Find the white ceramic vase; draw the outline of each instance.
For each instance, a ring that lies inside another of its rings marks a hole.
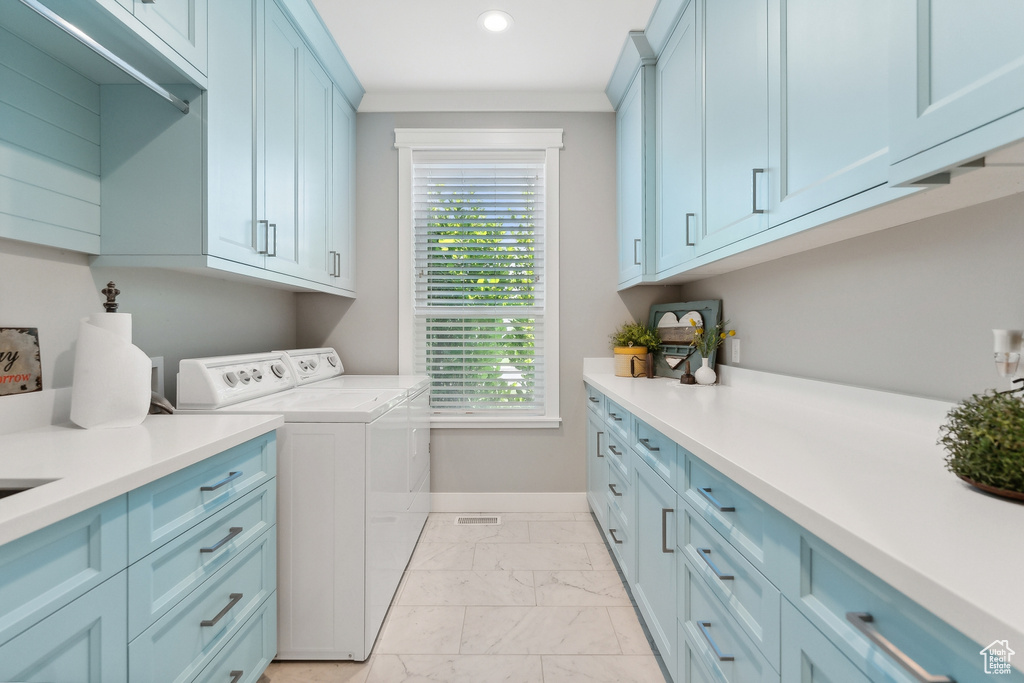
[[[694,376],[698,384],[705,385],[710,385],[716,383],[717,377],[715,370],[709,366],[709,360],[706,358],[702,358],[702,365],[694,372]]]

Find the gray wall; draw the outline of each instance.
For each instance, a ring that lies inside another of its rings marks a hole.
[[[0,240],[0,327],[35,327],[39,330],[44,389],[71,386],[75,344],[79,319],[103,311],[100,290],[112,279],[121,291],[119,311],[133,314],[133,342],[149,356],[164,356],[166,390],[173,401],[178,360],[182,358],[263,351],[273,348],[291,347],[295,344],[296,310],[294,293],[221,280],[152,269],[89,268],[87,255],[7,240]]]
[[[1024,328],[1024,224],[1024,193],[1011,196],[682,286],[686,299],[722,298],[724,316],[730,319],[740,338],[742,367],[955,401],[990,387],[1008,388],[1010,383],[994,373],[992,327]]]
[[[645,317],[652,302],[678,301],[679,286],[635,288],[622,296],[616,295],[617,257],[615,186],[615,123],[613,114],[359,114],[357,125],[357,298],[354,302],[319,294],[299,294],[298,344],[305,346],[331,345],[339,349],[348,373],[396,373],[398,368],[397,333],[397,198],[398,166],[393,134],[396,127],[527,127],[563,128],[565,146],[560,155],[560,236],[561,252],[560,385],[562,426],[558,429],[471,430],[439,429],[432,430],[432,490],[442,492],[577,492],[585,490],[585,411],[582,388],[582,358],[610,355],[607,337],[617,324],[630,317]]]

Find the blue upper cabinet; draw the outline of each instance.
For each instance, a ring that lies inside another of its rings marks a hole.
[[[134,0],[133,12],[135,16],[169,46],[201,72],[206,74],[207,54],[207,0]]]
[[[631,286],[642,281],[649,268],[648,251],[650,247],[649,231],[653,225],[654,173],[654,54],[642,32],[631,32],[626,42],[618,65],[607,90],[608,97],[616,106],[617,197],[618,201],[617,220],[619,248],[619,274],[618,281],[620,288]]]
[[[656,212],[654,249],[655,255],[655,278],[693,258],[703,219],[703,158],[701,106],[702,39],[696,21],[695,3],[691,2],[684,11],[656,65]]]
[[[997,0],[965,4],[940,0],[906,0],[893,4],[892,38],[891,183],[905,183],[970,162],[989,151],[1024,138],[1024,4],[1016,0]]]
[[[889,0],[865,0],[851,3],[843,0],[771,0],[771,28],[769,76],[771,149],[769,225],[775,226],[885,183],[888,176],[888,42]]]
[[[704,13],[696,17],[704,32],[704,95],[705,215],[702,224],[699,253],[707,253],[768,228],[767,216],[770,178],[768,163],[768,0],[742,0],[726,3],[705,0],[698,6]]]

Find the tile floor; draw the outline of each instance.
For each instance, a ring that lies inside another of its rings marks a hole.
[[[665,683],[666,679],[598,529],[589,513],[501,514],[501,526],[454,526],[455,514],[434,513],[427,522],[370,658],[365,662],[274,662],[259,683],[605,683]]]

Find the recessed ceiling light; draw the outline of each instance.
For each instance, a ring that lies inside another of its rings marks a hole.
[[[478,22],[479,26],[489,32],[498,33],[504,32],[510,29],[513,24],[513,20],[512,16],[505,12],[500,10],[490,10],[480,15]]]

